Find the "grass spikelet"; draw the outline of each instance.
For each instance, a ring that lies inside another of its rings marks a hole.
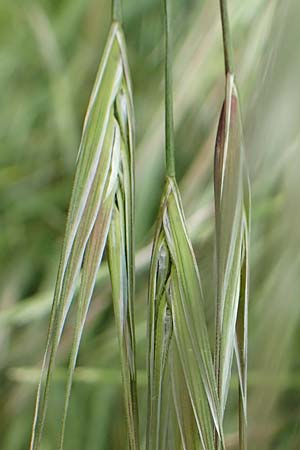
[[[159,321],[159,312],[163,300],[171,314],[174,338],[172,344],[176,346],[186,383],[197,426],[198,439],[205,449],[213,449],[214,429],[222,434],[219,423],[219,410],[216,385],[207,328],[204,313],[202,293],[198,269],[191,245],[188,237],[179,193],[175,180],[167,177],[153,250],[150,272],[149,315],[149,332],[150,336],[149,355],[149,393],[150,411],[157,411],[159,404],[155,391],[154,385],[156,377],[160,379],[164,376],[157,362],[157,352],[162,352],[162,346],[157,338],[167,329],[165,323]],[[157,417],[160,413],[153,414],[149,413],[149,430],[153,425],[158,433],[157,427],[153,423],[153,417]],[[163,339],[164,344],[169,346],[169,340]],[[149,440],[151,441],[153,433],[149,431]],[[181,386],[177,385],[175,389],[181,390]],[[181,416],[185,411],[178,411]],[[166,348],[163,353],[168,353]],[[177,381],[175,376],[173,383]]]
[[[240,450],[245,450],[247,446],[246,428],[247,416],[247,337],[249,273],[249,249],[250,205],[249,182],[245,167],[245,160],[241,119],[238,96],[233,69],[232,52],[227,9],[227,1],[220,1],[223,34],[226,81],[226,90],[217,133],[215,152],[214,177],[215,202],[217,291],[215,367],[222,419],[224,415],[229,387],[234,349],[236,354],[239,377],[239,438]],[[220,441],[216,436],[216,449],[220,448]]]
[[[239,125],[237,118],[237,98],[233,90],[233,76],[229,75],[227,81],[226,99],[223,106],[218,130],[215,157],[215,194],[216,228],[217,290],[217,336],[216,359],[216,369],[222,416],[224,412],[229,384],[234,344],[236,320],[239,301],[241,262],[242,242],[242,217],[243,209],[242,204],[243,200],[242,181],[242,162],[240,150],[240,143],[241,137]]]
[[[217,285],[217,310],[216,325],[217,329],[215,365],[222,417],[224,415],[231,373],[233,352],[235,347],[238,364],[243,414],[245,422],[246,418],[247,322],[249,271],[248,265],[249,241],[249,200],[247,176],[245,172],[241,124],[239,111],[237,91],[234,84],[234,76],[228,73],[227,80],[226,96],[221,114],[217,136],[215,156],[215,189],[216,235]]]
[[[165,379],[167,367],[171,366],[170,373],[172,381],[175,407],[180,428],[182,424],[181,420],[184,415],[188,421],[185,409],[186,402],[193,414],[189,429],[196,429],[196,435],[190,437],[191,441],[207,450],[214,450],[214,433],[218,433],[222,442],[222,429],[220,425],[220,415],[214,371],[204,312],[202,293],[198,268],[186,228],[185,220],[179,192],[175,178],[172,82],[169,30],[170,26],[169,15],[169,2],[165,0],[164,5],[166,48],[165,66],[166,168],[167,173],[164,192],[162,197],[153,247],[150,271],[148,329],[149,342],[148,355],[148,397],[147,450],[158,450],[161,446],[161,436],[164,432],[161,421],[163,388],[170,381]],[[177,396],[183,386],[178,384],[183,374],[187,393],[184,399]],[[182,446],[186,449],[187,442],[185,430],[181,430]]]
[[[107,241],[109,250],[109,263],[117,328],[120,344],[125,406],[130,449],[135,450],[139,449],[137,404],[133,308],[134,286],[133,199],[133,113],[131,89],[124,37],[120,23],[115,20],[111,27],[86,114],[78,157],[75,177],[58,273],[42,370],[37,396],[31,443],[31,450],[40,449],[51,382],[55,365],[56,355],[67,315],[74,296],[75,287],[80,278],[80,285],[77,306],[77,317],[70,359],[59,449],[63,448],[64,434],[73,375],[82,334],[99,267]]]

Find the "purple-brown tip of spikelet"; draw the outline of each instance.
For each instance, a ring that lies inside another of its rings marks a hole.
[[[217,131],[214,158],[214,181],[215,193],[217,194],[219,191],[221,183],[222,171],[223,159],[223,155],[225,139],[225,128],[226,124],[225,109],[225,102],[224,100],[222,107],[219,120]]]
[[[226,105],[227,99],[225,99],[223,103],[220,115],[217,132],[215,148],[214,161],[214,179],[215,191],[218,195],[220,189],[222,178],[222,173],[224,153],[226,132]],[[238,100],[236,95],[232,93],[231,99],[231,103],[230,124],[229,128],[232,130],[235,126],[238,114]]]
[[[236,95],[234,94],[232,94],[231,103],[231,124],[234,124],[237,116],[238,110],[238,100]]]

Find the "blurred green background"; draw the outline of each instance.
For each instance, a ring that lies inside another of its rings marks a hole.
[[[0,450],[28,450],[34,403],[34,398],[45,341],[48,320],[83,119],[110,22],[110,2],[106,0],[1,0],[0,7],[0,225]],[[249,353],[249,450],[295,450],[300,448],[300,302],[300,216],[299,209],[300,187],[300,4],[298,0],[229,0],[237,76],[241,96],[246,146],[252,185],[252,215]],[[174,77],[177,167],[183,201],[202,277],[210,328],[213,336],[214,318],[214,263],[212,163],[216,128],[224,91],[224,75],[220,20],[217,0],[173,0],[174,43]],[[136,311],[141,431],[145,431],[145,396],[147,273],[153,226],[163,183],[164,160],[163,99],[163,54],[161,0],[123,0],[124,22],[133,82],[136,117],[136,169],[137,195],[136,218],[137,242],[137,298]],[[100,272],[80,351],[67,427],[66,450],[104,450],[125,449],[118,353],[107,272],[104,267]],[[57,449],[57,411],[62,408],[65,373],[73,323],[72,313],[64,334],[45,432],[43,450]],[[234,376],[226,420],[226,436],[229,449],[237,449],[236,382]]]

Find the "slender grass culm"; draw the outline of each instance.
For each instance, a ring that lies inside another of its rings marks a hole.
[[[98,271],[106,244],[108,249],[108,258],[117,331],[119,340],[127,432],[130,450],[139,450],[138,413],[137,406],[133,302],[134,298],[134,227],[133,223],[134,199],[134,124],[132,94],[126,51],[126,46],[121,24],[121,9],[120,0],[114,0],[112,4],[112,22],[107,41],[87,110],[78,157],[75,177],[54,296],[46,347],[38,389],[31,441],[31,450],[41,449],[43,432],[51,383],[59,344],[68,312],[73,301],[76,288],[80,282],[77,298],[77,316],[67,378],[59,448],[63,450],[65,429],[73,375],[82,334]]]
[[[215,193],[216,254],[217,278],[216,338],[215,366],[222,421],[224,416],[230,380],[233,355],[235,350],[239,377],[239,450],[247,450],[247,442],[246,428],[247,420],[247,340],[249,265],[250,199],[248,175],[246,170],[240,109],[233,66],[233,54],[228,15],[227,0],[220,0],[220,6],[223,36],[226,85],[225,98],[222,109],[218,128],[215,151],[214,183]],[[215,443],[216,450],[221,449],[221,443],[219,438],[216,434]]]
[[[223,434],[216,382],[204,311],[203,297],[197,264],[188,235],[179,191],[177,186],[175,174],[173,114],[170,23],[169,0],[164,0],[165,36],[165,119],[166,175],[165,186],[157,222],[152,254],[149,282],[148,337],[148,404],[146,450],[156,450],[174,448],[215,450],[214,438],[215,433],[223,446]],[[176,413],[177,418],[175,423],[172,408]]]

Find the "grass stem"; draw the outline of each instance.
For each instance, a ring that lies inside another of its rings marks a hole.
[[[112,0],[112,17],[113,21],[121,23],[122,21],[122,13],[121,0]]]
[[[171,47],[170,24],[170,11],[169,0],[164,0],[164,8],[165,30],[165,111],[166,155],[166,167],[167,175],[171,177],[175,177],[175,168],[174,145],[174,131],[173,108],[172,80],[172,62]]]
[[[223,37],[224,54],[225,66],[225,70],[226,74],[229,73],[233,73],[233,54],[232,41],[231,37],[229,21],[228,12],[228,0],[220,0],[220,7],[222,27]]]

